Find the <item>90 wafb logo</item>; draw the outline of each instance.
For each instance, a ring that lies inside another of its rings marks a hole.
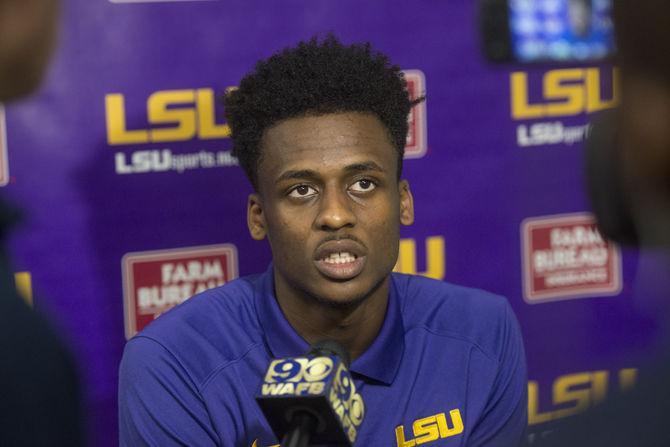
[[[358,428],[362,422],[364,417],[364,406],[362,398],[356,391],[355,385],[351,377],[348,372],[340,362],[329,396],[329,400],[336,413],[342,422],[351,442],[355,441]]]
[[[328,404],[339,420],[341,426],[350,442],[354,443],[359,428],[364,418],[365,410],[362,398],[357,392],[355,384],[344,364],[336,357],[325,356],[313,357],[290,358],[274,360],[269,367],[261,387],[261,396],[265,397],[278,398],[291,396],[306,397],[318,397],[325,398]]]
[[[271,363],[266,374],[265,381],[262,386],[262,395],[318,395],[324,392],[325,386],[324,382],[333,371],[334,367],[333,359],[329,357],[317,357],[312,359],[306,358],[295,358],[275,360]]]

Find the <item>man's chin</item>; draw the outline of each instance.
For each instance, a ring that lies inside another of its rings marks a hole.
[[[379,288],[384,282],[385,277],[381,280],[370,287],[363,287],[362,290],[349,290],[354,288],[352,283],[346,285],[342,283],[336,284],[332,284],[334,290],[329,290],[325,289],[311,295],[314,299],[322,305],[335,309],[351,309],[357,307],[369,299]]]
[[[351,296],[337,296],[315,295],[311,295],[318,303],[326,307],[337,309],[343,309],[341,310],[356,308],[368,299],[372,295],[368,293],[369,294],[363,294]]]

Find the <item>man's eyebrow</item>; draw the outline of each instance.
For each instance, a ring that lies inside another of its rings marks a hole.
[[[367,161],[365,162],[352,164],[345,167],[345,171],[356,173],[354,172],[376,171],[382,173],[386,172],[381,166],[376,163],[372,161]]]
[[[276,182],[279,182],[287,180],[304,179],[309,179],[317,177],[316,171],[304,169],[306,170],[291,170],[283,172],[276,180]]]
[[[313,179],[318,177],[317,172],[309,169],[289,170],[284,172],[276,179],[276,183],[288,180]],[[343,170],[348,173],[354,173],[372,171],[376,171],[382,173],[386,172],[380,165],[372,161],[365,161],[367,162],[356,163],[348,165]]]

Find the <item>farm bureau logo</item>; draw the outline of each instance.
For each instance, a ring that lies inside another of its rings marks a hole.
[[[223,244],[207,246],[129,253],[124,256],[122,262],[126,338],[130,338],[163,313],[194,295],[208,289],[222,285],[236,278],[238,274],[237,250],[233,244]]]
[[[137,174],[141,173],[175,171],[181,173],[187,170],[219,167],[236,166],[238,163],[228,150],[201,147],[194,151],[192,140],[199,140],[201,145],[208,140],[222,141],[230,137],[230,129],[228,124],[217,122],[217,116],[222,115],[222,111],[215,108],[215,94],[212,88],[187,89],[158,91],[151,94],[140,108],[137,103],[127,109],[126,95],[118,93],[106,94],[105,102],[107,142],[109,146],[135,146],[133,152],[117,151],[114,160],[116,174]],[[189,151],[177,150],[174,145],[183,142]],[[128,124],[128,115],[132,115],[134,126]],[[145,149],[137,150],[137,146],[154,145]],[[136,119],[139,114],[142,118]]]
[[[619,294],[621,288],[621,262],[618,246],[604,239],[597,230],[595,220],[591,214],[582,213],[529,218],[523,221],[521,226],[524,292],[524,299],[530,303],[562,299]]]
[[[516,140],[519,147],[541,146],[563,144],[570,145],[583,141],[588,134],[590,126],[585,115],[616,106],[619,99],[619,72],[617,68],[603,69],[593,68],[574,68],[550,70],[543,73],[540,79],[528,72],[518,71],[510,74],[510,94],[511,116],[514,121],[525,121],[516,127]],[[579,115],[584,115],[569,125],[564,120]]]
[[[419,158],[424,156],[427,150],[427,133],[426,110],[426,103],[424,101],[412,108],[408,116],[408,122],[409,126],[405,150],[404,158]],[[413,100],[425,94],[425,77],[422,71],[418,70],[404,70],[403,73],[405,78],[410,99]]]

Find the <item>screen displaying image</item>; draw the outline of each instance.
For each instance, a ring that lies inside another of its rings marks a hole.
[[[517,60],[525,61],[544,60],[588,60],[604,58],[614,53],[615,47],[611,14],[612,0],[509,0],[509,12],[512,47]]]

